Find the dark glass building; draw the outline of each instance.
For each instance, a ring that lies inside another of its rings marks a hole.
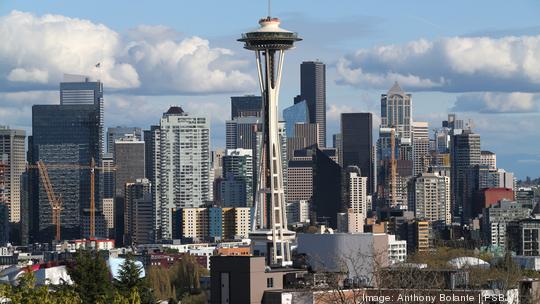
[[[29,142],[29,162],[34,164],[41,159],[47,165],[51,165],[48,172],[51,183],[56,194],[62,197],[63,203],[61,214],[61,238],[66,239],[71,239],[89,236],[88,220],[84,220],[90,207],[90,171],[86,169],[78,169],[77,165],[88,166],[93,158],[100,165],[103,151],[103,93],[102,82],[91,82],[86,78],[68,78],[67,81],[79,81],[61,83],[61,105],[33,105],[32,110],[32,138]],[[33,170],[30,177],[31,208],[30,214],[32,241],[48,241],[53,238],[55,229],[52,223],[52,212],[48,198],[40,179],[37,170]],[[95,174],[95,190],[96,222],[100,217],[101,212],[102,184],[100,174]],[[74,168],[54,168],[53,164],[71,164]],[[96,230],[96,236],[100,236],[100,231]]]
[[[300,71],[301,85],[301,93],[299,97],[295,98],[295,103],[304,100],[307,102],[310,123],[317,123],[319,127],[319,143],[322,147],[326,147],[326,71],[324,63],[317,61],[308,61],[306,62],[302,62]]]
[[[231,97],[231,119],[235,119],[236,117],[253,116],[260,117],[262,109],[262,97],[253,95],[247,95],[245,96],[235,96]]]
[[[326,149],[322,150],[315,148],[315,152],[312,157],[313,163],[313,185],[312,208],[312,223],[318,222],[322,223],[326,223],[333,228],[337,228],[337,213],[345,212],[347,207],[342,198],[342,169],[339,164],[332,160],[332,156],[335,158],[336,149]]]
[[[476,182],[470,178],[475,166],[480,164],[480,136],[467,129],[462,132],[451,137],[451,184],[452,206],[453,216],[461,219],[462,223],[467,223],[471,219],[472,205],[472,199],[473,193],[479,182]]]
[[[373,193],[374,181],[373,147],[372,136],[372,113],[341,113],[341,154],[343,158],[341,162],[344,168],[351,166],[357,166],[361,172],[361,176],[368,178],[367,190],[369,195]]]

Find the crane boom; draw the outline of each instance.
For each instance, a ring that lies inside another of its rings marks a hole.
[[[60,231],[61,229],[60,214],[62,207],[62,201],[61,196],[56,196],[49,178],[47,166],[41,160],[37,162],[37,167],[44,186],[46,192],[48,197],[48,199],[52,209],[52,222],[56,227],[55,240],[60,242]]]

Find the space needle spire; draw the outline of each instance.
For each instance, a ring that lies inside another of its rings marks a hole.
[[[269,16],[259,20],[260,27],[254,31],[245,33],[237,40],[244,43],[244,48],[255,52],[259,82],[263,103],[262,116],[263,114],[262,142],[258,167],[257,190],[255,202],[255,217],[253,231],[250,233],[254,254],[266,255],[268,265],[275,267],[292,265],[290,243],[296,235],[287,229],[287,224],[283,180],[283,172],[281,156],[281,145],[278,132],[278,99],[285,50],[293,48],[294,43],[301,40],[296,33],[281,29],[279,19]]]

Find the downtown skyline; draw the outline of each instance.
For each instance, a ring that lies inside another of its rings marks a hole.
[[[297,30],[306,40],[286,59],[280,103],[281,109],[291,105],[300,88],[300,62],[319,59],[327,64],[327,139],[339,131],[339,115],[343,112],[373,112],[374,131],[380,120],[379,106],[380,94],[384,94],[395,80],[413,96],[413,120],[428,121],[431,129],[439,126],[449,112],[456,112],[462,120],[472,119],[475,131],[482,136],[482,149],[496,152],[499,164],[522,179],[526,176],[536,177],[540,167],[540,146],[537,131],[540,127],[538,94],[540,81],[535,72],[534,54],[540,56],[540,29],[533,17],[538,5],[530,2],[512,15],[503,4],[484,8],[483,16],[490,13],[499,18],[473,17],[483,7],[476,2],[472,8],[461,2],[453,4],[453,11],[463,10],[462,22],[449,29],[452,12],[425,2],[415,14],[401,4],[392,3],[396,8],[406,12],[399,21],[403,28],[397,29],[394,17],[383,13],[389,9],[371,3],[342,5],[325,15],[323,2],[316,1],[311,8],[305,0],[292,5],[274,2],[272,15],[281,17],[284,27]],[[191,113],[208,115],[211,122],[212,148],[223,147],[225,142],[225,119],[220,109],[229,107],[230,96],[258,93],[252,54],[244,52],[234,40],[238,32],[253,29],[244,27],[267,13],[264,2],[223,7],[219,3],[198,20],[188,16],[190,10],[199,12],[203,9],[198,4],[182,7],[176,20],[165,10],[152,7],[147,15],[142,13],[150,7],[142,4],[130,10],[134,15],[116,19],[120,4],[102,5],[103,14],[87,11],[79,4],[54,4],[46,1],[31,7],[26,3],[16,4],[9,1],[0,5],[0,35],[9,41],[0,50],[0,121],[14,128],[23,128],[30,132],[32,104],[58,103],[58,84],[64,73],[88,74],[103,81],[105,93],[105,126],[127,125],[147,128],[172,104],[180,105]],[[54,43],[60,43],[68,52],[55,52]],[[216,26],[215,18],[223,18],[224,26]],[[79,45],[86,42],[91,47],[83,48]],[[101,69],[93,67],[100,61]],[[30,47],[29,41],[39,46]]]

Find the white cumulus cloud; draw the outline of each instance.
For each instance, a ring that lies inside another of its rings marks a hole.
[[[184,37],[176,31],[164,26],[153,26],[141,25],[123,35],[103,25],[86,20],[51,14],[40,16],[24,12],[14,11],[0,18],[0,88],[11,91],[37,90],[57,88],[64,73],[88,75],[95,79],[101,79],[107,88],[140,94],[192,94],[241,91],[248,90],[255,86],[255,82],[251,75],[243,72],[246,62],[235,58],[231,50],[211,47],[208,40],[198,37]],[[100,68],[95,67],[99,61]]]
[[[508,36],[500,38],[480,37],[453,37],[430,41],[422,39],[401,45],[389,45],[359,50],[354,53],[340,59],[337,65],[338,83],[361,87],[387,89],[396,80],[409,90],[432,90],[454,92],[493,91],[513,92],[517,91],[526,92],[540,92],[540,36]]]

